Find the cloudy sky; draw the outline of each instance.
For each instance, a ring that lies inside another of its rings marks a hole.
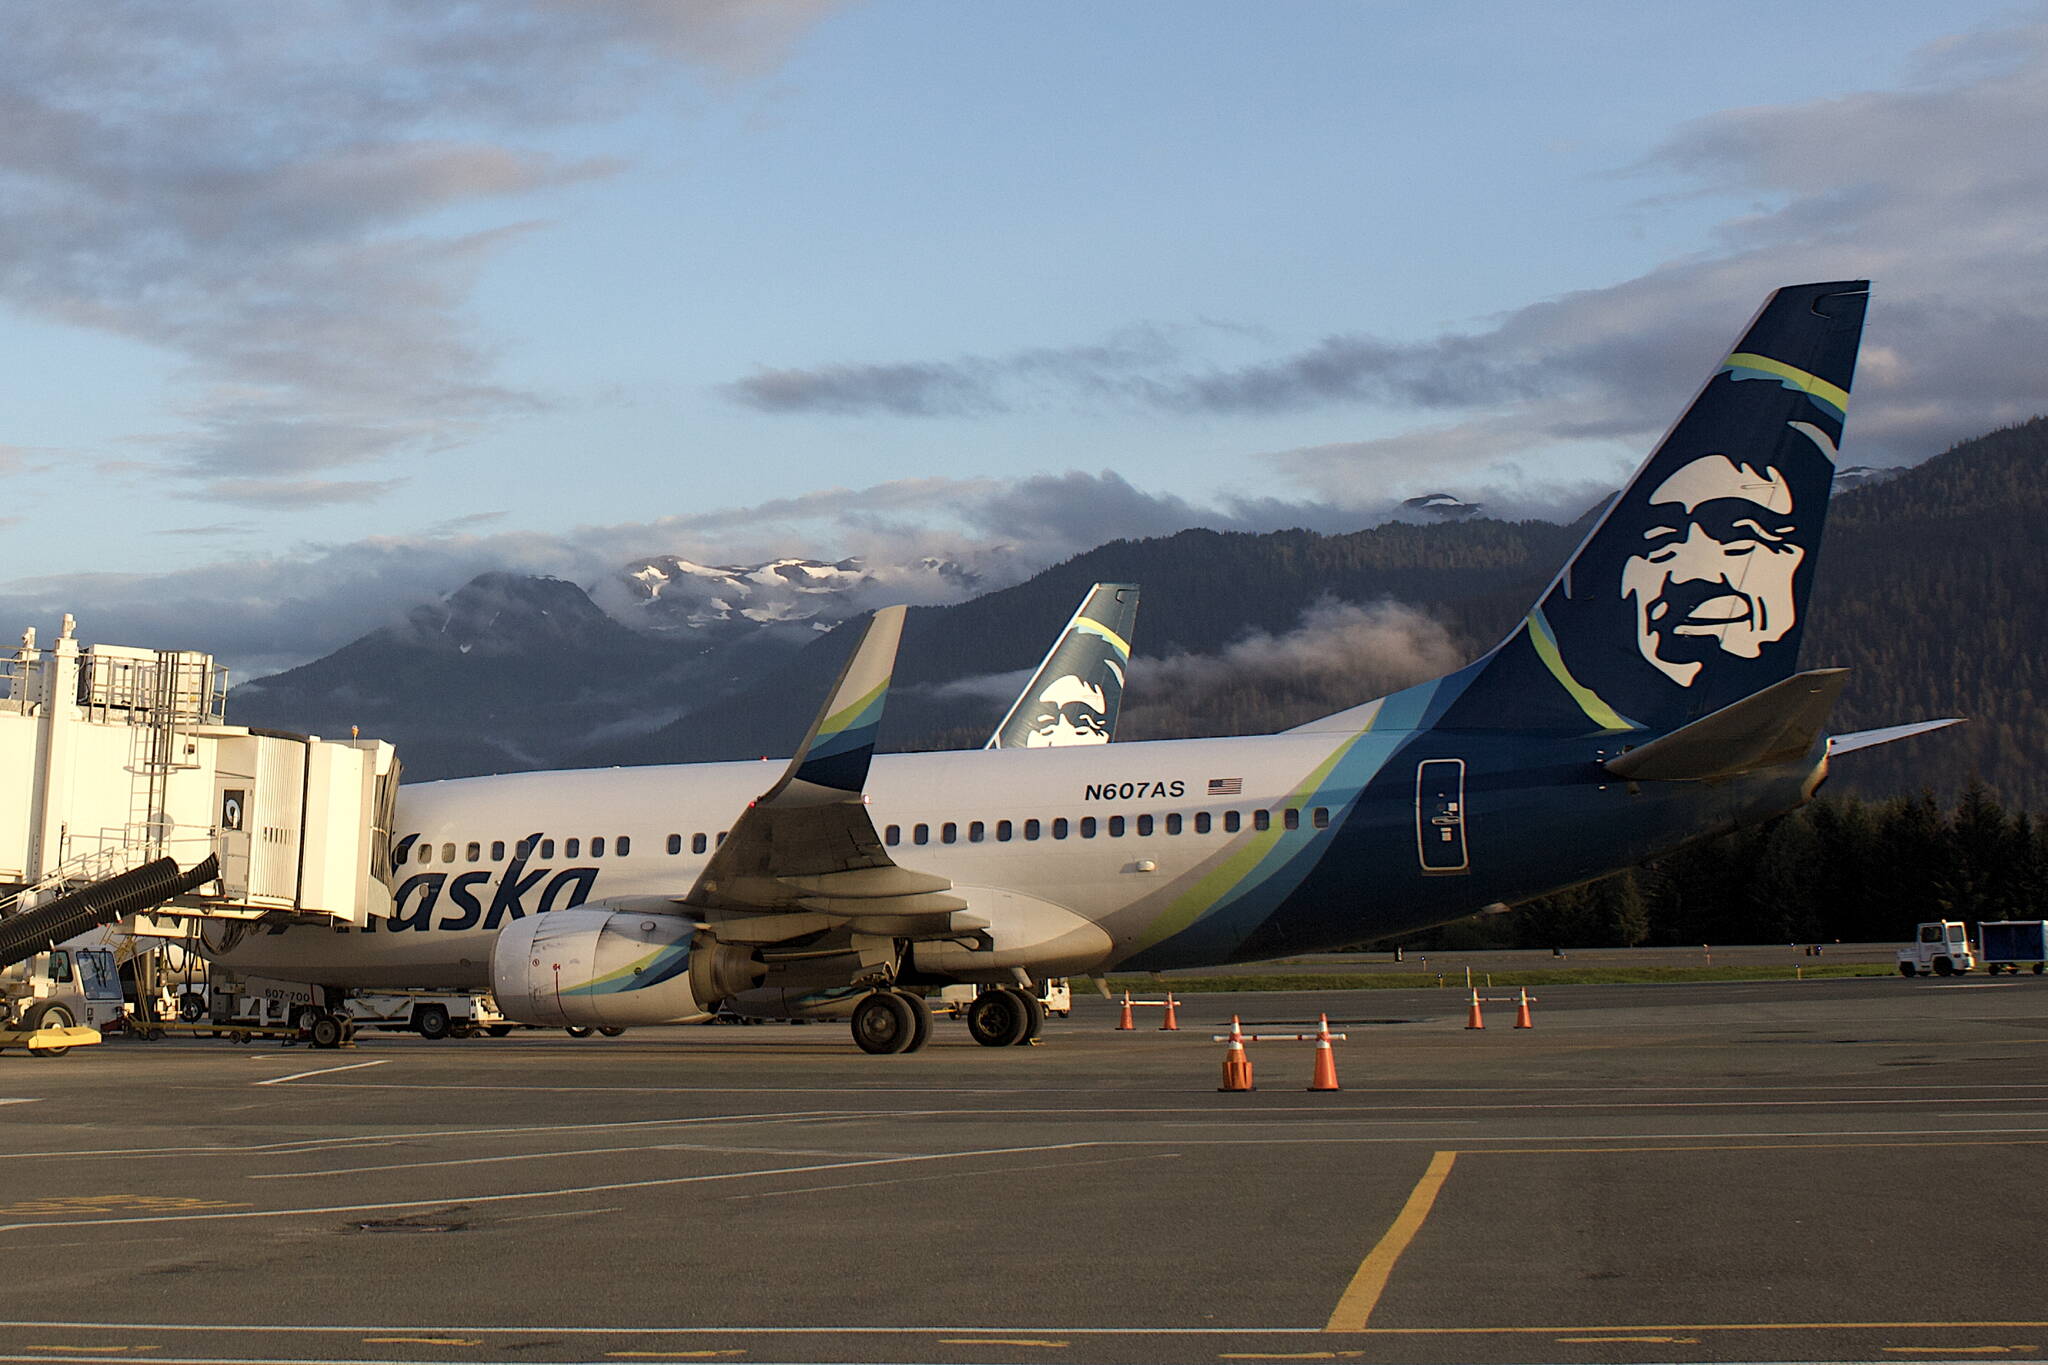
[[[1579,510],[1643,454],[1774,284],[1868,275],[1875,294],[1845,462],[1909,464],[1993,426],[2048,411],[2048,8],[1971,3],[1437,3],[850,0],[501,0],[482,6],[391,0],[98,0],[0,8],[0,346],[10,368],[0,420],[3,630],[77,611],[88,639],[214,649],[246,675],[311,657],[492,566],[595,581],[634,555],[945,554],[1031,567],[1111,538],[1202,526],[1355,529],[1407,496],[1444,489],[1511,513]]]

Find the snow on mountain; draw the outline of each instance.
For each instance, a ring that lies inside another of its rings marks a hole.
[[[820,632],[883,601],[948,602],[960,600],[985,587],[983,574],[950,560],[928,557],[903,565],[877,565],[854,557],[833,563],[788,556],[753,565],[707,565],[678,556],[664,555],[633,562],[621,572],[627,600],[617,618],[639,629],[660,632],[707,630],[723,633],[751,623],[757,626],[797,625]]]

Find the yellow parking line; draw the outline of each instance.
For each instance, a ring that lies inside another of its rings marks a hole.
[[[1363,1331],[1386,1286],[1394,1265],[1420,1230],[1458,1154],[1454,1150],[1436,1151],[1427,1169],[1385,1235],[1365,1257],[1326,1323],[1324,1331]]]

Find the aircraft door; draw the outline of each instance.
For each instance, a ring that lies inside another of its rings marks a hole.
[[[1464,763],[1463,759],[1432,759],[1419,763],[1417,775],[1416,820],[1419,863],[1424,875],[1463,874],[1470,870],[1465,830]]]

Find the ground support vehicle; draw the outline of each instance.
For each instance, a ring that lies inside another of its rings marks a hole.
[[[38,953],[0,970],[0,1048],[21,1047],[38,1056],[59,1056],[73,1047],[101,1042],[100,1030],[122,1020],[125,1010],[122,985],[111,949],[57,949]]]
[[[2016,974],[2024,966],[2030,967],[2033,974],[2040,975],[2048,971],[2048,920],[1982,921],[1979,926],[1979,954],[1988,974],[1996,975],[2001,972]]]
[[[1945,976],[1967,973],[1975,967],[1976,961],[1968,940],[1967,928],[1962,922],[1943,920],[1923,923],[1917,926],[1914,941],[1897,951],[1898,969],[1901,975],[1909,977],[1922,974]]]
[[[516,1026],[505,1020],[489,993],[447,993],[423,991],[350,991],[339,1004],[357,1026],[387,1030],[408,1030],[433,1040],[449,1037],[471,1037],[484,1033],[502,1037]]]

